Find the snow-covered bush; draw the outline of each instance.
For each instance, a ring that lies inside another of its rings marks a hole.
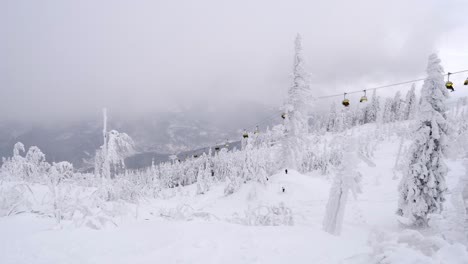
[[[31,146],[24,157],[19,153],[24,152],[25,148],[21,142],[19,142],[14,145],[13,153],[13,157],[9,158],[3,160],[3,164],[1,170],[1,174],[5,178],[16,180],[37,181],[45,180],[43,179],[51,165],[45,161],[45,156],[37,146]]]
[[[182,204],[174,208],[163,208],[159,210],[159,216],[166,218],[166,219],[182,221],[192,220],[196,218],[204,219],[205,220],[218,219],[217,217],[212,214],[205,212],[201,211],[197,211],[192,207],[186,204]]]
[[[33,205],[36,201],[34,194],[32,190],[28,184],[24,182],[0,182],[0,216],[4,216],[13,215],[25,212],[29,212],[33,210]]]
[[[254,226],[269,226],[290,225],[294,225],[294,221],[293,214],[290,208],[286,207],[283,202],[276,206],[259,206],[254,208],[250,208],[246,210],[243,217],[239,217],[236,213],[232,221],[239,224]]]
[[[413,230],[404,230],[397,233],[391,233],[380,230],[374,230],[370,233],[368,242],[372,252],[356,255],[348,259],[348,263],[380,263],[384,264],[425,263],[432,264],[447,263],[464,264],[468,258],[468,252],[465,245],[459,244],[450,244],[442,238],[438,236],[423,236],[420,232]]]

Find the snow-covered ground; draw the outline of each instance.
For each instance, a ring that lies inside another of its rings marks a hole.
[[[330,178],[318,174],[304,175],[291,171],[287,174],[281,172],[270,177],[266,185],[251,182],[245,183],[238,192],[228,196],[224,196],[224,184],[216,185],[203,195],[196,195],[196,185],[166,190],[177,194],[167,196],[171,198],[145,201],[135,208],[132,216],[120,219],[117,226],[112,226],[99,230],[64,224],[62,228],[57,228],[53,219],[33,214],[22,214],[0,218],[0,263],[199,263],[369,263],[468,263],[468,254],[463,246],[442,241],[432,234],[421,235],[418,231],[403,230],[399,225],[395,213],[398,201],[397,187],[400,179],[394,179],[393,168],[400,141],[396,138],[380,143],[374,155],[375,168],[363,162],[355,165],[362,176],[362,193],[355,199],[349,195],[341,236],[332,235],[321,230],[331,183]],[[267,210],[283,210],[286,216],[280,214],[278,221],[284,221],[282,226],[257,226],[252,215],[261,216],[273,211]],[[459,160],[449,161],[448,186],[453,188],[464,171]]]

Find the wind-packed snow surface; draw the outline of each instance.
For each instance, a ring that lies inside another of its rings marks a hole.
[[[60,229],[53,218],[27,213],[0,218],[0,264],[19,263],[186,263],[237,263],[428,263],[468,263],[468,254],[463,244],[449,243],[441,238],[441,234],[422,234],[414,230],[406,230],[399,226],[396,213],[398,202],[397,189],[401,175],[394,173],[395,158],[399,152],[400,138],[391,137],[379,144],[371,163],[361,162],[355,163],[355,170],[361,173],[361,193],[355,197],[348,195],[340,237],[321,230],[332,182],[332,178],[318,174],[302,175],[295,171],[281,172],[269,177],[266,184],[250,181],[242,185],[238,191],[228,196],[224,193],[225,184],[216,184],[202,195],[198,194],[196,184],[165,190],[168,198],[140,201],[139,205],[133,206],[128,216],[120,217],[99,231],[83,226],[78,228],[65,221]],[[447,160],[449,170],[447,181],[448,189],[455,188],[461,175],[466,174],[460,160]]]

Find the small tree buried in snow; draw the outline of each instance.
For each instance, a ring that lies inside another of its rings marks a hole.
[[[444,86],[443,69],[440,64],[440,60],[435,53],[429,57],[427,72],[428,76],[425,81],[421,93],[421,103],[419,117],[419,125],[415,135],[415,139],[410,152],[410,159],[408,171],[401,180],[399,188],[400,196],[397,214],[403,217],[401,220],[405,224],[413,226],[425,227],[428,223],[428,214],[441,212],[446,190],[445,178],[447,174],[447,168],[443,160],[446,146],[446,135],[448,128],[445,112],[445,106],[444,102],[447,95],[447,92]]]
[[[54,216],[57,224],[61,224],[63,209],[63,205],[65,198],[66,194],[63,188],[62,183],[65,178],[71,178],[73,175],[73,165],[68,162],[60,162],[56,163],[53,163],[49,171],[48,183],[48,187],[52,197],[51,197],[53,205]]]
[[[286,207],[284,203],[280,202],[278,206],[272,205],[263,205],[253,208],[248,208],[245,212],[245,216],[240,216],[236,213],[233,218],[232,222],[245,225],[254,226],[267,226],[294,225],[294,219],[293,214],[290,208]]]
[[[348,194],[350,189],[356,198],[357,193],[360,193],[360,189],[359,185],[360,179],[360,174],[354,170],[358,160],[356,151],[357,147],[356,143],[352,138],[344,147],[343,161],[340,164],[338,172],[333,181],[331,188],[327,205],[325,217],[323,223],[323,230],[335,235],[340,235]]]

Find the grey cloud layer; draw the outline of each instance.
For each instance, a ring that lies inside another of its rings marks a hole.
[[[359,85],[366,81],[375,82],[399,80],[421,74],[428,54],[438,47],[434,46],[448,22],[442,18],[441,4],[436,1],[407,0],[383,1],[366,0],[348,1],[219,1],[215,0],[195,1],[48,1],[8,1],[0,3],[0,32],[4,37],[0,45],[0,118],[36,119],[53,118],[73,118],[95,113],[104,105],[116,111],[138,113],[156,110],[170,110],[191,104],[232,103],[245,100],[257,101],[268,104],[279,104],[289,84],[294,37],[297,32],[302,33],[308,66],[321,93],[328,93],[331,80],[339,86]]]

